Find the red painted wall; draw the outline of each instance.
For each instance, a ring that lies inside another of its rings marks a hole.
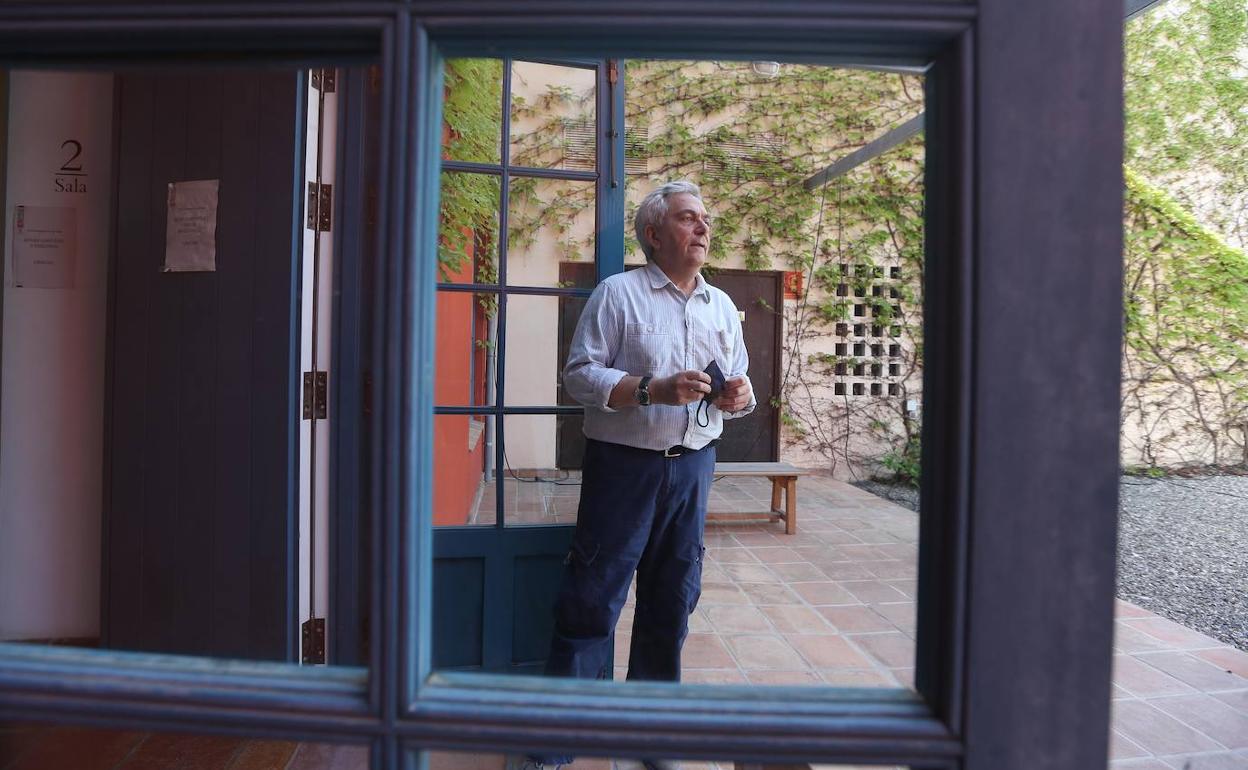
[[[470,393],[474,388],[477,394],[472,400],[479,404],[485,371],[484,356],[480,347],[474,344],[473,324],[476,319],[476,337],[484,339],[486,332],[484,314],[472,293],[439,292],[437,298],[437,350],[435,360],[435,403],[441,405],[465,405],[470,403]],[[485,444],[483,431],[474,448],[469,450],[470,422],[485,418],[461,415],[440,415],[435,418],[434,525],[447,526],[467,524],[471,507],[482,479]],[[469,259],[465,260],[459,274],[449,276],[453,282],[471,282],[473,270],[472,244],[467,247]],[[478,383],[472,383],[474,356],[478,361],[476,372]]]

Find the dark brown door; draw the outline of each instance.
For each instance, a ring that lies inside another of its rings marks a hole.
[[[750,376],[758,401],[756,411],[744,418],[726,421],[718,455],[719,461],[773,461],[778,459],[778,411],[772,404],[772,399],[778,396],[782,295],[781,273],[720,270],[707,281],[727,293],[743,316],[743,329],[750,362]],[[557,449],[558,468],[579,470],[584,449],[583,418],[576,417],[560,421]],[[559,362],[566,361],[577,322],[586,300],[564,297],[560,301],[559,324]],[[582,282],[587,279],[592,283],[594,266],[590,264],[566,263],[560,266],[560,281],[577,281],[577,285],[591,285]],[[560,388],[560,405],[576,405]]]
[[[294,647],[296,473],[295,391],[298,245],[296,183],[302,164],[300,79],[294,72],[232,70],[215,73],[128,74],[117,77],[117,195],[109,341],[109,383],[104,553],[103,643],[112,648],[266,659],[291,659]],[[219,180],[215,271],[164,272],[167,187],[172,181]]]
[[[778,460],[778,410],[772,403],[779,395],[779,357],[783,301],[781,273],[728,270],[719,270],[708,276],[708,282],[728,294],[742,316],[743,333],[750,362],[749,375],[758,403],[754,412],[742,419],[726,420],[717,456],[720,462],[773,461]]]

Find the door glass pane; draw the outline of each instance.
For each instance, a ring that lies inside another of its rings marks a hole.
[[[596,71],[592,69],[519,61],[512,63],[511,93],[510,165],[539,168],[593,171],[596,167]]]
[[[500,180],[498,176],[476,173],[449,171],[441,173],[439,233],[439,266],[438,281],[448,283],[498,284]]]
[[[498,59],[482,59],[452,58],[444,62],[443,143],[443,159],[496,164],[501,161],[502,122],[502,61]]]
[[[513,177],[510,183],[507,264],[507,284],[517,286],[592,288],[596,279],[594,268],[596,243],[595,214],[595,186],[594,182]]]
[[[495,523],[496,497],[493,477],[494,457],[494,426],[497,418],[487,415],[436,415],[434,421],[434,527],[491,526]]]
[[[436,406],[479,406],[494,404],[498,376],[496,365],[498,330],[498,294],[442,290],[437,293],[437,329],[434,377],[435,393],[434,397]]]
[[[509,415],[504,418],[504,444],[506,465],[504,469],[504,518],[506,525],[575,524],[580,488],[580,449],[584,439],[579,433],[579,421],[574,423],[561,415]]]
[[[224,768],[281,768],[285,770],[368,770],[370,750],[367,746],[208,735],[70,726],[40,723],[0,724],[0,765],[7,770],[45,770],[79,768],[181,768],[185,770],[220,770]]]
[[[565,391],[562,384],[562,374],[575,329],[585,302],[584,298],[574,297],[509,294],[507,298],[506,349],[504,402],[508,407],[528,406],[578,405]]]

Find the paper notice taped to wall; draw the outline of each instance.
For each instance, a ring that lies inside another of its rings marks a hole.
[[[215,271],[216,238],[219,180],[200,180],[168,183],[166,247],[163,271],[172,272]]]
[[[13,262],[15,287],[65,289],[74,287],[76,266],[77,226],[76,208],[70,207],[53,207],[18,205],[14,211]]]

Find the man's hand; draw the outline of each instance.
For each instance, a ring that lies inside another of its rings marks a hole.
[[[719,398],[713,404],[724,412],[735,412],[745,408],[750,402],[752,391],[752,387],[748,378],[744,376],[736,376],[727,380]]]
[[[681,371],[674,375],[652,381],[649,387],[653,403],[667,405],[680,406],[700,400],[703,396],[711,391],[711,377],[704,372],[695,370]]]

